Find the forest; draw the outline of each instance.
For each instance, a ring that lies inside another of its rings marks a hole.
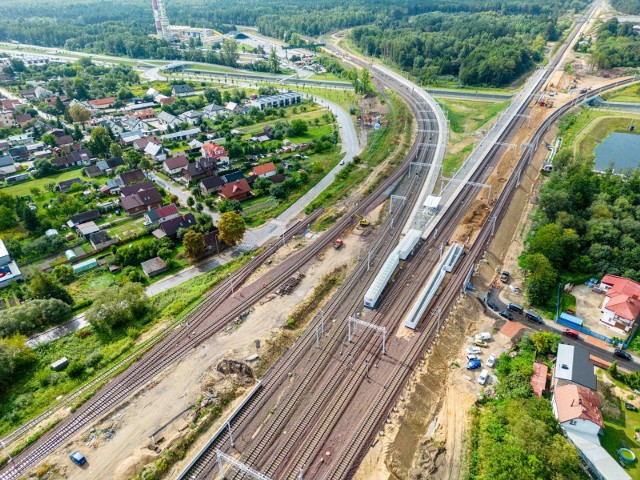
[[[214,28],[224,32],[234,29],[236,25],[258,26],[261,33],[288,41],[295,34],[319,36],[333,30],[375,23],[381,28],[395,25],[385,25],[386,21],[407,23],[409,17],[436,11],[451,13],[465,12],[474,13],[494,11],[510,15],[552,16],[565,9],[581,9],[588,3],[584,0],[565,0],[554,2],[547,0],[510,0],[503,2],[488,0],[469,2],[461,0],[418,0],[408,5],[405,0],[355,0],[347,4],[337,0],[247,0],[240,3],[223,0],[167,0],[165,4],[171,23]],[[26,43],[140,58],[152,58],[197,60],[187,53],[148,35],[155,32],[150,0],[83,0],[71,2],[64,0],[24,0],[19,2],[0,0],[0,41],[13,40]],[[513,55],[529,55],[517,48]],[[476,54],[482,56],[488,55],[481,51]],[[509,60],[518,62],[518,57]]]
[[[593,52],[593,62],[598,68],[605,69],[620,67],[635,67],[640,66],[640,39],[633,29],[634,23],[620,23],[616,17],[601,25],[598,31],[598,35]]]
[[[553,305],[558,282],[580,282],[594,276],[600,278],[605,274],[614,274],[640,281],[640,173],[635,171],[626,175],[610,172],[603,174],[594,172],[592,162],[574,158],[568,150],[560,151],[554,160],[554,171],[541,190],[535,228],[520,259],[520,265],[528,271],[527,282],[527,294],[530,302],[538,306]],[[571,117],[564,121],[571,122]]]
[[[640,0],[611,0],[610,2],[613,7],[617,10],[622,13],[635,15],[640,14]]]

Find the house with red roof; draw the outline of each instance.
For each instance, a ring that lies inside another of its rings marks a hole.
[[[116,98],[112,97],[106,97],[108,98],[97,99],[88,101],[88,103],[92,108],[99,109],[104,109],[108,108],[112,106],[116,103]]]
[[[601,308],[602,314],[601,322],[613,327],[629,332],[640,315],[640,283],[634,281],[629,279],[613,275],[605,275],[601,281],[599,288],[605,292],[605,297]]]
[[[242,178],[242,179],[228,183],[222,186],[219,191],[219,196],[226,199],[233,200],[241,200],[247,198],[251,193],[251,188],[248,183],[246,179]]]
[[[267,178],[276,175],[276,165],[272,162],[268,162],[268,163],[256,166],[252,170],[251,175],[258,177]]]
[[[181,216],[176,205],[172,203],[168,205],[159,207],[159,208],[145,212],[144,216],[145,220],[144,225],[148,227],[157,225],[164,222]]]
[[[201,146],[200,152],[205,159],[210,160],[214,160],[218,164],[224,164],[229,165],[229,160],[228,153],[224,147],[214,142],[206,142]]]
[[[561,426],[566,430],[570,430],[596,437],[603,432],[604,425],[602,415],[600,411],[600,398],[596,392],[590,389],[576,385],[564,385],[555,388],[552,403],[553,411]]]
[[[533,391],[536,396],[542,397],[546,389],[547,378],[548,372],[548,366],[542,363],[534,362],[533,367],[533,373],[530,379],[530,383],[532,387]]]

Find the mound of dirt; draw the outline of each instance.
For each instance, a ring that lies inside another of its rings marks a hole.
[[[224,375],[228,375],[233,374],[249,379],[254,379],[254,374],[252,369],[248,365],[243,362],[238,361],[229,359],[222,359],[217,363],[216,370]]]

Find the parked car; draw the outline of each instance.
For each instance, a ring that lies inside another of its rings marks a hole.
[[[467,348],[467,354],[470,354],[477,355],[482,353],[482,349],[476,346],[472,346]]]
[[[87,462],[87,461],[83,454],[78,451],[73,451],[69,456],[73,463],[74,463],[79,466],[84,466]]]
[[[478,378],[478,383],[482,385],[484,385],[486,382],[489,375],[489,371],[485,369],[484,368]]]
[[[474,344],[479,347],[488,348],[488,346],[489,346],[487,342],[483,340],[475,340]]]
[[[513,320],[514,318],[513,314],[505,310],[499,312],[499,315],[504,318],[508,320]]]
[[[479,356],[474,354],[467,354],[466,357],[467,361],[478,360],[479,360]]]
[[[566,336],[578,339],[579,338],[579,334],[578,332],[574,330],[569,328],[565,328],[564,330],[563,328],[562,334]]]
[[[525,314],[525,318],[540,324],[543,324],[544,322],[541,316],[531,311],[527,311]]]
[[[494,311],[500,311],[500,308],[493,302],[491,300],[487,300],[486,303],[487,306]]]
[[[630,361],[632,361],[633,360],[631,355],[627,352],[623,350],[619,349],[615,349],[613,355],[620,358]]]
[[[474,359],[476,360],[472,360],[467,363],[466,368],[468,370],[472,370],[477,369],[481,367],[481,361],[478,359]]]
[[[625,402],[625,408],[628,410],[633,411],[637,411],[637,409],[634,405],[627,402]]]
[[[491,368],[495,366],[496,358],[495,354],[491,354],[486,361],[486,363],[485,363],[487,367],[491,367]]]
[[[524,310],[523,307],[517,304],[513,303],[509,303],[509,304],[507,307],[508,310],[516,312],[520,314],[522,314]]]
[[[491,337],[491,336],[490,332],[481,332],[475,335],[475,340],[482,340],[486,341],[490,339]]]

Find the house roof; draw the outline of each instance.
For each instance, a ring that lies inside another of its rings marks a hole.
[[[600,399],[597,393],[585,387],[574,385],[564,385],[555,388],[554,392],[554,396],[557,409],[558,421],[562,423],[572,420],[579,419],[587,420],[592,422],[604,429],[604,425],[600,408]]]
[[[173,236],[177,233],[180,228],[188,228],[196,224],[196,221],[194,215],[190,213],[162,222],[158,227],[168,236]]]
[[[172,215],[178,215],[179,213],[178,209],[176,205],[172,203],[168,205],[159,207],[159,208],[151,210],[145,214],[150,221],[155,221],[162,218]]]
[[[151,189],[155,187],[152,181],[148,180],[142,182],[122,187],[120,191],[122,196],[128,196],[143,190]]]
[[[546,388],[546,383],[547,379],[548,369],[547,365],[542,363],[534,362],[533,367],[533,375],[531,376],[530,383],[535,395],[542,396],[542,395]]]
[[[624,469],[600,444],[598,439],[590,439],[574,430],[567,430],[566,434],[569,439],[587,460],[589,464],[598,471],[600,478],[622,480],[631,480],[631,478]]]
[[[594,371],[594,367],[589,358],[589,351],[581,347],[561,343],[558,347],[554,376],[557,379],[567,380],[573,383],[595,390],[597,385],[597,379]]]
[[[179,85],[175,85],[173,86],[173,90],[175,94],[189,93],[194,91],[194,88],[189,85],[183,84]]]
[[[202,158],[194,162],[188,163],[182,171],[182,176],[193,177],[206,174],[212,170],[216,170],[216,165],[215,161],[211,160],[212,161]]]
[[[94,221],[90,221],[88,222],[77,225],[77,229],[80,234],[86,236],[97,232],[101,229],[96,225]]]
[[[221,188],[219,193],[221,197],[228,198],[235,198],[246,194],[250,192],[251,188],[245,178],[226,184]]]
[[[252,173],[257,176],[272,172],[275,172],[276,170],[275,164],[272,162],[268,162],[268,163],[254,167],[252,170]]]
[[[145,274],[149,275],[163,270],[167,268],[166,263],[159,257],[155,257],[141,263],[141,266]]]
[[[56,145],[60,146],[65,145],[69,145],[73,143],[74,141],[73,137],[70,135],[64,135],[62,136],[56,137],[55,141]]]
[[[121,203],[124,209],[128,211],[144,206],[145,207],[160,203],[162,202],[162,198],[159,192],[154,188],[146,190],[143,190],[128,196],[121,198]]]
[[[222,178],[217,175],[212,175],[212,176],[202,179],[200,183],[202,187],[206,189],[207,190],[209,190],[213,188],[220,187],[224,185],[224,180],[223,182]]]
[[[90,234],[89,239],[91,243],[95,245],[98,244],[104,243],[109,241],[112,239],[109,235],[108,232],[103,230],[95,233]]]
[[[169,170],[172,170],[186,167],[189,162],[188,162],[187,158],[183,155],[179,155],[165,160],[164,163]]]
[[[116,99],[113,97],[106,97],[108,98],[97,99],[88,101],[89,104],[93,106],[103,106],[112,104],[116,102]]]
[[[62,181],[58,183],[58,188],[59,186],[60,191],[68,190],[72,185],[77,184],[81,184],[83,183],[81,179],[77,177],[71,179]]]
[[[225,184],[245,178],[243,173],[240,171],[235,171],[237,172],[232,172],[225,175],[221,177]]]
[[[145,180],[146,178],[142,170],[138,169],[130,171],[121,173],[119,176],[125,185],[129,185],[135,182],[139,182]]]
[[[216,157],[226,155],[226,151],[224,147],[219,145],[214,142],[207,142],[200,148],[207,157]]]
[[[33,117],[29,114],[20,114],[15,116],[15,120],[20,124],[22,124],[30,121]]]
[[[76,225],[84,223],[90,221],[96,220],[100,218],[100,212],[96,209],[83,212],[73,215],[69,217],[69,221]]]
[[[167,124],[171,124],[177,120],[177,117],[167,112],[162,111],[161,113],[157,115],[157,119]]]
[[[612,286],[605,295],[610,298],[604,308],[610,310],[620,317],[632,321],[636,319],[640,313],[640,284],[632,280],[614,275],[605,275],[600,283]]]

